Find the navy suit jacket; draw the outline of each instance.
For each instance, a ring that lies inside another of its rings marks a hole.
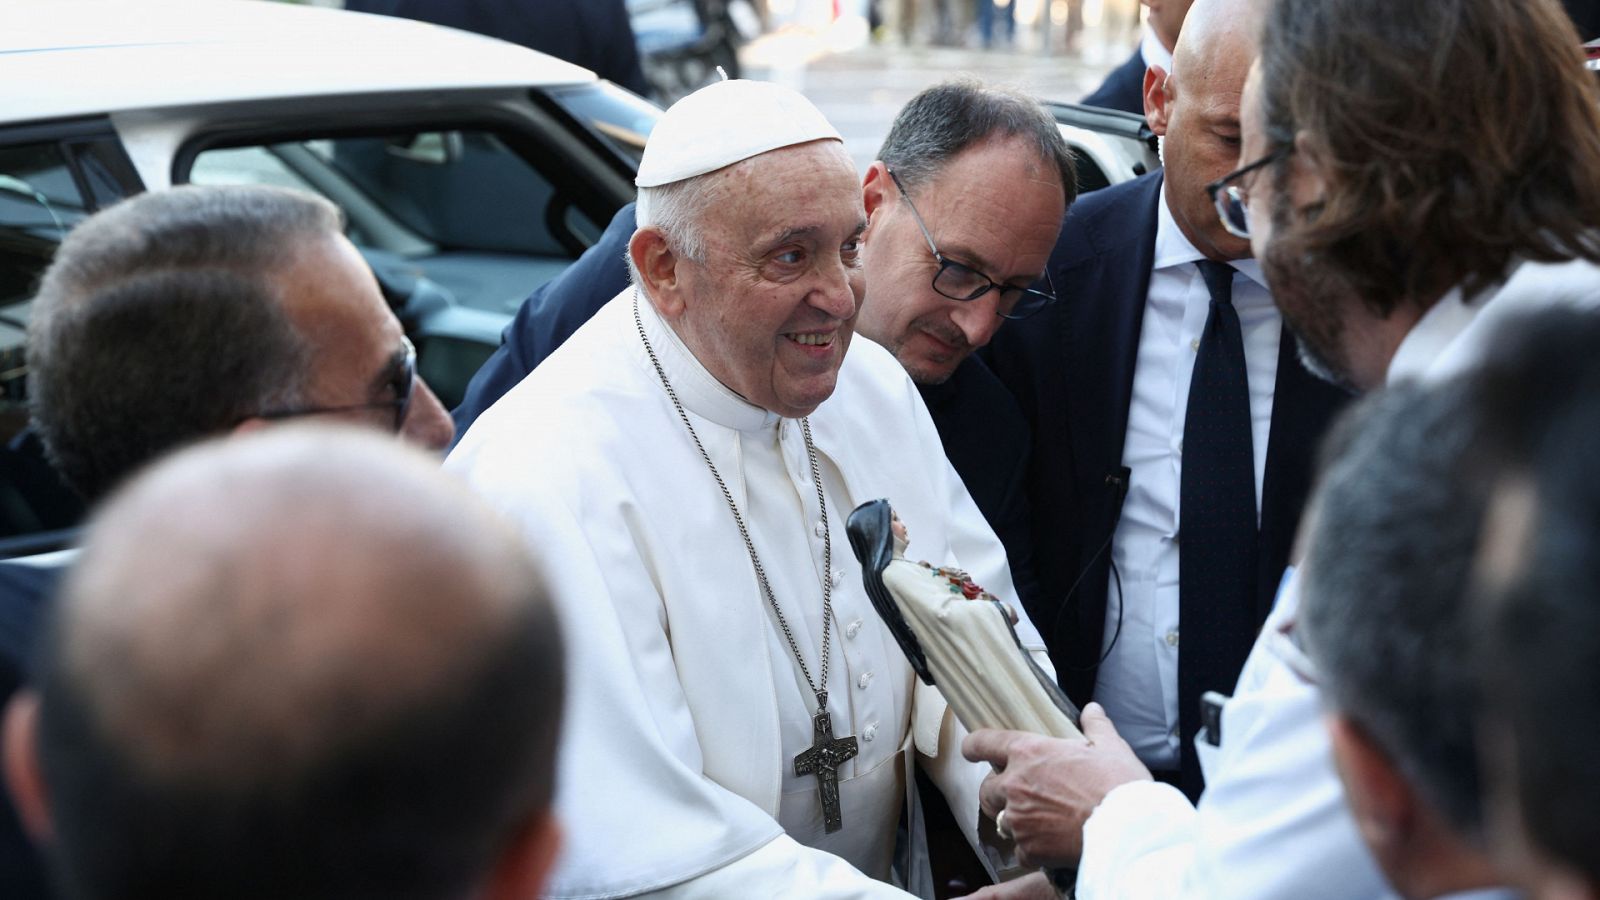
[[[31,659],[57,584],[65,571],[65,566],[34,566],[12,562],[0,562],[0,710],[4,707],[16,690],[29,681]],[[40,858],[23,832],[7,793],[0,789],[0,896],[25,900],[51,896]]]
[[[1030,567],[1032,553],[1024,478],[1029,444],[1028,430],[1020,408],[991,371],[978,359],[969,357],[943,385],[919,386],[949,458],[980,509],[1005,546],[1020,599],[1029,604],[1034,582]],[[634,204],[628,204],[618,212],[599,241],[558,277],[530,294],[502,335],[502,344],[469,383],[461,405],[453,411],[458,441],[477,417],[524,377],[629,283],[625,260],[627,244],[635,228]]]
[[[1141,326],[1153,263],[1163,173],[1157,172],[1080,197],[1069,211],[1049,266],[1060,300],[1039,314],[1002,329],[986,352],[993,369],[1020,402],[1033,434],[1029,484],[1037,605],[1029,610],[1050,648],[1063,687],[1080,704],[1091,699],[1104,633],[1111,539],[1128,485],[1118,482]],[[1325,426],[1349,396],[1309,374],[1299,362],[1292,337],[1285,331],[1280,350],[1261,505],[1256,611],[1262,621],[1272,607],[1310,484],[1315,449]],[[1192,728],[1180,741],[1185,762],[1192,757]],[[1185,724],[1197,714],[1179,707]],[[1227,694],[1232,683],[1210,686]]]
[[[1126,111],[1144,116],[1143,87],[1146,66],[1141,51],[1136,48],[1132,56],[1109,74],[1098,88],[1082,99],[1083,104]]]

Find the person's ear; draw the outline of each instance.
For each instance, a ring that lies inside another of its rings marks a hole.
[[[880,160],[873,162],[865,174],[862,187],[864,212],[867,218],[867,227],[862,236],[863,240],[868,239],[878,219],[878,212],[895,199],[893,182],[888,174],[887,165]]]
[[[1149,66],[1145,72],[1143,90],[1145,116],[1152,131],[1159,136],[1165,136],[1168,130],[1169,120],[1169,108],[1172,97],[1169,72],[1159,66]]]
[[[1348,803],[1362,835],[1380,862],[1408,841],[1419,814],[1418,798],[1387,753],[1374,741],[1363,727],[1342,714],[1333,714],[1327,722],[1336,767],[1345,786]]]
[[[38,694],[27,688],[16,693],[5,710],[3,724],[0,729],[5,784],[24,830],[36,844],[44,844],[53,839],[53,824],[37,750],[39,702]]]
[[[656,227],[643,227],[636,230],[629,242],[629,254],[642,282],[645,293],[661,317],[671,320],[681,314],[684,304],[681,264],[683,260],[670,247],[664,234]]]
[[[561,828],[554,815],[548,810],[532,817],[517,830],[491,874],[484,896],[487,900],[521,900],[542,896],[562,843]]]

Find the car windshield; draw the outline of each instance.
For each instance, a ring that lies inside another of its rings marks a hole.
[[[612,149],[627,161],[630,169],[636,170],[642,156],[645,141],[662,111],[651,103],[617,86],[603,81],[597,84],[549,91],[550,96]]]

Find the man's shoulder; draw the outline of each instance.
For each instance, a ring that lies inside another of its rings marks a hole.
[[[654,395],[637,389],[638,367],[631,364],[630,348],[623,346],[632,324],[625,321],[631,309],[625,293],[614,298],[539,365],[481,415],[462,437],[446,462],[452,467],[478,468],[523,467],[536,457],[549,464],[562,465],[584,459],[584,452],[629,431],[625,427],[607,427],[606,422],[625,422],[638,413],[635,407]]]
[[[904,369],[889,350],[858,332],[854,336],[839,373],[835,391],[830,401],[836,398],[846,399],[852,404],[885,411],[895,404],[903,404],[907,397],[916,394],[917,389]]]
[[[1061,232],[1051,258],[1051,267],[1055,269],[1071,267],[1124,251],[1145,241],[1153,242],[1157,221],[1157,207],[1164,174],[1159,170],[1139,177],[1086,194],[1075,201],[1064,219]]]

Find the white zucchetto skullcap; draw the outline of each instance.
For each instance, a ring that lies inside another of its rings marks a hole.
[[[842,137],[815,106],[798,92],[774,83],[749,80],[729,80],[711,84],[677,101],[661,116],[648,137],[635,182],[639,188],[657,187],[702,175],[775,149],[826,139],[842,141]]]

